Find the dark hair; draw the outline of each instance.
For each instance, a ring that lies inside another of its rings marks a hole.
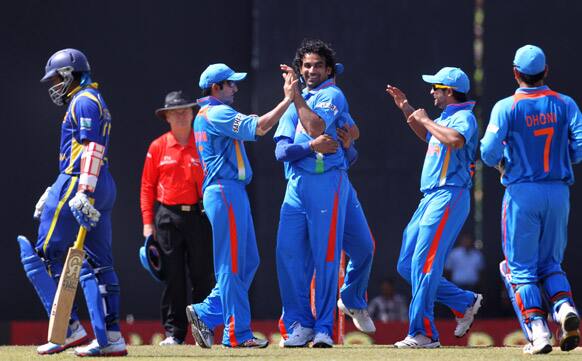
[[[209,96],[211,95],[212,85],[211,86],[202,90],[202,96],[204,97]],[[220,87],[218,88],[222,89],[226,80],[225,80],[218,83],[215,83]]]
[[[297,50],[296,49],[295,57],[293,61],[293,66],[296,72],[300,74],[304,56],[309,53],[318,55],[325,59],[325,63],[326,67],[330,67],[331,71],[330,78],[335,75],[335,67],[336,61],[335,56],[335,52],[330,46],[330,45],[318,39],[304,39]]]
[[[460,103],[466,102],[468,100],[467,95],[467,94],[453,90],[452,91],[452,95],[455,100]]]
[[[525,74],[518,71],[518,77],[530,87],[542,80],[544,79],[545,75],[545,70],[537,74],[531,75]]]

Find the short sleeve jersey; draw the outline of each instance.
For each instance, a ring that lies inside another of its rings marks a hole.
[[[61,135],[59,161],[59,168],[61,173],[73,175],[78,175],[80,172],[80,160],[84,141],[95,142],[105,147],[103,170],[108,166],[107,154],[111,127],[111,115],[98,89],[98,85],[94,83],[88,86],[74,90],[61,126]]]
[[[506,186],[516,183],[527,182],[563,182],[570,185],[575,181],[571,163],[582,161],[582,116],[577,105],[570,97],[556,92],[545,86],[532,88],[518,88],[514,95],[501,100],[493,108],[488,126],[481,142],[482,158],[486,164],[493,166],[504,160],[505,172],[501,181]]]
[[[342,91],[335,84],[331,78],[321,84],[316,88],[312,90],[304,90],[303,96],[307,104],[325,123],[325,133],[329,135],[334,139],[338,139],[336,129],[339,125],[342,114],[347,107],[347,103]],[[344,153],[340,146],[336,153],[323,155],[319,153],[313,153],[304,158],[291,162],[290,167],[286,166],[286,178],[295,168],[312,173],[323,173],[332,169],[346,169],[346,165]],[[305,131],[299,120],[296,108],[293,106],[288,109],[281,118],[276,132],[274,138],[276,142],[281,137],[287,137],[297,144],[306,142],[314,139]]]
[[[201,107],[194,121],[194,129],[197,148],[203,168],[205,176],[203,184],[203,190],[210,184],[217,180],[223,179],[228,180],[237,180],[247,184],[252,180],[252,170],[244,146],[244,141],[256,141],[256,129],[258,122],[258,115],[244,115],[213,97],[208,97],[197,100]]]
[[[463,103],[451,104],[446,107],[439,118],[433,120],[438,124],[442,126],[454,129],[464,137],[465,143],[463,147],[458,149],[448,146],[444,144],[431,134],[427,132],[427,138],[428,146],[423,167],[421,178],[421,185],[420,190],[424,192],[445,186],[452,186],[466,188],[472,187],[472,176],[474,172],[474,166],[478,139],[476,119],[472,111],[476,102],[465,102]]]

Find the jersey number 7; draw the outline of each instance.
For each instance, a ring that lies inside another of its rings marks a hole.
[[[552,127],[547,127],[549,128],[545,128],[539,129],[534,131],[534,136],[538,137],[539,136],[546,136],[544,151],[543,158],[544,156],[544,173],[548,173],[550,169],[549,162],[550,148],[552,139],[554,132],[554,128]]]

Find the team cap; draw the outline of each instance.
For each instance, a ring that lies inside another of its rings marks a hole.
[[[542,49],[536,46],[532,45],[525,45],[517,50],[513,62],[514,67],[522,74],[531,75],[535,75],[540,73],[544,71],[546,66],[546,62],[545,55]]]
[[[440,70],[434,75],[422,75],[422,79],[426,82],[432,84],[441,84],[452,88],[456,91],[463,93],[468,93],[470,89],[470,82],[468,77],[460,68],[450,67],[445,67]]]
[[[233,81],[240,81],[246,78],[247,73],[237,73],[226,65],[221,63],[217,63],[208,66],[200,76],[199,86],[201,89],[205,89],[210,88],[212,84],[219,83],[226,80]]]

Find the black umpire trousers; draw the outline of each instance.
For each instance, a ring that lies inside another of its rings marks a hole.
[[[185,309],[191,303],[198,303],[203,301],[213,288],[215,283],[213,265],[212,242],[212,230],[209,220],[198,205],[188,206],[167,206],[160,203],[155,216],[156,237],[162,251],[162,259],[164,270],[164,287],[161,299],[161,317],[165,330],[166,336],[172,336],[182,341],[185,339],[188,325]],[[188,299],[190,293],[191,300]]]

